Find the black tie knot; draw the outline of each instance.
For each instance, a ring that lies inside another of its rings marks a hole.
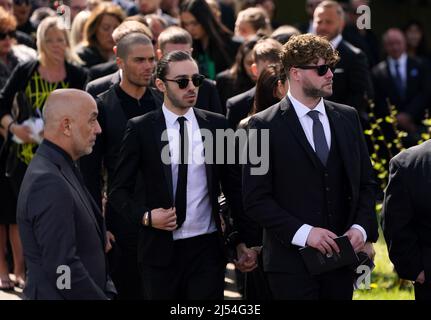
[[[312,118],[313,121],[318,121],[319,119],[319,111],[315,110],[311,110],[313,111],[310,111],[307,113],[310,118]]]
[[[185,122],[187,119],[186,118],[182,116],[183,117],[178,117],[177,120],[179,122],[180,126],[183,126]]]

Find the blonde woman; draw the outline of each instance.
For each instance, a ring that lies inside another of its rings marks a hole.
[[[5,137],[6,141],[5,152],[0,160],[13,191],[14,196],[17,197],[20,185],[28,164],[31,160],[38,145],[37,143],[40,138],[38,127],[29,125],[38,123],[40,128],[40,117],[45,101],[52,91],[61,88],[72,88],[83,89],[86,79],[86,72],[77,65],[79,58],[71,52],[68,33],[61,22],[57,17],[48,17],[42,21],[37,30],[37,38],[38,58],[18,65],[14,70],[7,83],[0,93],[0,123],[6,132]],[[24,278],[24,271],[23,269],[19,277]]]
[[[82,43],[83,39],[84,26],[89,17],[91,13],[90,11],[86,10],[82,11],[80,11],[75,17],[75,18],[72,23],[70,35],[71,45],[72,50],[74,50]]]

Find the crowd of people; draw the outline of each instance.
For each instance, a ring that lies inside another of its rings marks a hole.
[[[424,121],[431,108],[431,54],[427,47],[425,30],[420,21],[410,21],[406,26],[390,26],[380,39],[370,30],[356,28],[357,8],[370,1],[356,0],[341,4],[335,1],[307,0],[305,9],[310,21],[282,25],[275,19],[276,5],[273,0],[218,1],[214,0],[72,0],[52,2],[41,0],[0,0],[0,291],[21,287],[28,299],[222,299],[227,250],[236,267],[239,291],[248,299],[352,299],[353,272],[351,266],[314,276],[307,271],[298,249],[309,245],[327,256],[340,252],[335,239],[346,234],[356,252],[364,252],[373,259],[373,244],[378,238],[375,204],[378,190],[363,129],[370,127],[370,106],[377,117],[386,118],[396,108],[396,126],[407,133],[406,146],[414,146],[427,129]],[[431,298],[431,247],[426,239],[429,205],[428,156],[425,145],[391,161],[391,176],[384,202],[384,233],[397,273],[415,283],[418,300]],[[196,137],[204,129],[216,136],[216,130],[258,131],[247,140],[247,146],[258,142],[262,132],[269,129],[268,151],[269,171],[262,175],[252,175],[255,163],[238,164],[216,158],[196,163],[185,160],[206,143]],[[70,266],[72,281],[70,289],[56,288],[59,265]],[[163,130],[179,132],[179,139],[162,139]],[[172,163],[166,164],[161,158],[167,145]],[[224,197],[229,209],[221,209]]]

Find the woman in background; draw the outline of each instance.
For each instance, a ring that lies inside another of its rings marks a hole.
[[[76,48],[76,52],[84,63],[85,67],[89,68],[95,65],[106,62],[114,58],[113,48],[115,44],[112,38],[112,33],[115,28],[119,26],[125,17],[124,13],[120,7],[111,3],[103,2],[94,9],[85,24],[84,29],[84,39],[83,43],[80,47]]]
[[[182,27],[186,29],[193,37],[193,57],[198,63],[200,72],[214,81],[216,74],[231,67],[233,63],[238,49],[241,43],[234,40],[232,32],[226,27],[217,21],[211,9],[205,0],[185,0],[180,7],[180,18]]]

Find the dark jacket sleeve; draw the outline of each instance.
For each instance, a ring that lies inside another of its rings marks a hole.
[[[134,192],[137,177],[137,173],[140,169],[140,167],[145,165],[145,159],[146,157],[141,154],[141,148],[138,135],[138,128],[133,119],[128,121],[123,141],[121,147],[117,164],[112,181],[112,186],[111,191],[108,197],[110,203],[116,211],[122,214],[122,216],[130,220],[132,219],[134,224],[142,225],[142,219],[144,215],[149,209],[144,207],[133,200],[131,196]]]
[[[27,212],[31,212],[30,220],[34,231],[34,236],[42,253],[43,268],[48,280],[55,289],[58,277],[57,270],[58,266],[63,265],[69,266],[71,271],[71,282],[70,289],[58,291],[66,299],[106,300],[107,297],[102,289],[94,282],[77,254],[75,225],[74,216],[75,205],[73,200],[70,196],[70,192],[64,181],[53,175],[45,176],[37,181],[29,192],[28,203],[32,203],[32,208],[27,208]],[[47,194],[51,200],[47,201]]]
[[[421,251],[420,242],[414,227],[414,212],[411,198],[406,179],[407,174],[406,169],[398,157],[391,160],[390,165],[390,173],[389,182],[385,194],[383,206],[383,215],[382,224],[384,235],[388,248],[390,258],[394,265],[397,272],[401,278],[408,279],[414,281],[424,268]]]

